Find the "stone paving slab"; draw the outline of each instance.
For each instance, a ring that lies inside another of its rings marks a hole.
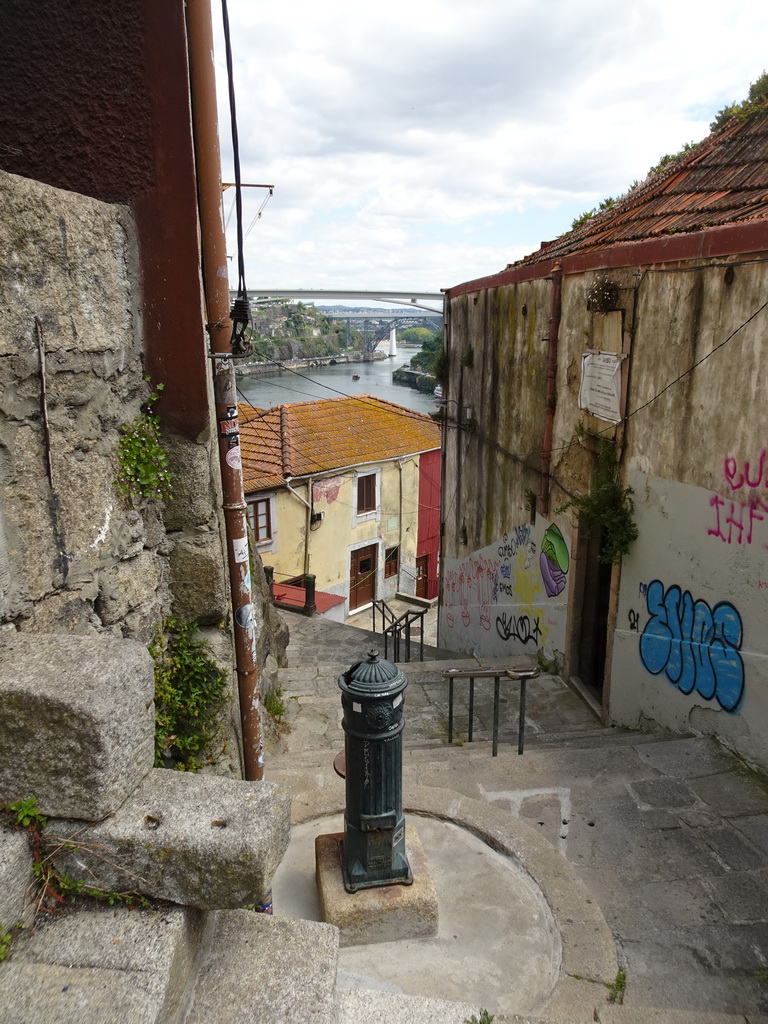
[[[337,931],[331,924],[281,919],[244,910],[212,913],[198,960],[193,994],[185,1024],[253,1024],[258,1021],[286,1024],[333,1024],[335,1015],[334,996],[338,950]]]
[[[134,911],[107,907],[76,910],[23,933],[12,946],[11,954],[0,970],[0,1020],[5,1024],[41,1024],[50,1021],[59,1024],[151,1024],[169,1018],[175,1011],[191,967],[202,917],[192,910],[169,907],[159,911]]]
[[[516,699],[502,703],[502,742],[494,759],[482,725],[476,725],[476,743],[447,746],[447,693],[440,663],[402,666],[414,683],[405,693],[404,782],[406,789],[421,786],[446,792],[443,814],[452,819],[468,798],[533,829],[552,852],[565,859],[579,877],[612,930],[627,979],[624,1003],[609,1023],[646,1024],[647,1007],[665,1007],[671,1021],[703,1022],[709,1012],[752,1022],[768,1016],[768,878],[768,786],[712,738],[637,733],[601,727],[579,698],[556,677],[542,675],[528,685],[525,755],[516,755]],[[320,788],[296,795],[293,820],[343,806],[344,794],[326,764],[313,775]],[[561,1020],[595,1021],[591,983],[572,978],[572,991],[560,990],[561,999],[545,1011]],[[466,702],[456,689],[457,728],[466,724]],[[477,702],[486,722],[490,703],[486,695]]]
[[[0,932],[8,933],[13,926],[21,920],[27,890],[33,879],[33,859],[26,832],[9,831],[0,826]]]

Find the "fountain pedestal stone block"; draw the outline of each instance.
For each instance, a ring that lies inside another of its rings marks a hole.
[[[405,842],[408,860],[414,876],[411,885],[392,884],[363,889],[351,894],[345,890],[341,866],[340,845],[345,833],[319,835],[315,841],[316,877],[323,921],[338,926],[340,933],[340,947],[436,936],[438,928],[438,908],[437,895],[426,857],[415,827],[406,824]]]

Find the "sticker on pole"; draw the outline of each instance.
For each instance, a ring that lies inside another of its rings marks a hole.
[[[241,605],[236,611],[235,616],[236,621],[244,630],[250,630],[256,625],[255,612],[253,604]]]
[[[225,457],[227,465],[231,468],[238,470],[242,468],[241,449],[239,443],[228,450]]]
[[[247,538],[233,538],[233,553],[235,562],[240,563],[248,562],[248,543]]]
[[[234,376],[229,365],[226,365],[223,372],[220,372],[217,364],[214,380],[214,391],[216,403],[220,405],[232,406],[237,404],[236,385]]]
[[[219,423],[221,436],[225,436],[230,434],[234,434],[239,432],[238,420],[236,418],[229,420],[220,420]]]

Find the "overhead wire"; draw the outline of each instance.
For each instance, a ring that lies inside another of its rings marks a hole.
[[[598,437],[612,430],[618,425],[626,423],[636,415],[647,408],[655,402],[670,389],[688,376],[698,367],[726,345],[738,334],[768,306],[768,299],[721,342],[716,345],[707,353],[670,381],[649,399],[629,412],[616,424],[612,424],[596,432],[592,436]],[[580,445],[581,441],[577,440],[561,446],[553,447],[551,451],[566,451],[572,447]]]

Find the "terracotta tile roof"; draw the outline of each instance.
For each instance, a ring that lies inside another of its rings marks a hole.
[[[287,404],[267,410],[256,411],[245,405],[239,405],[240,432],[245,494],[283,486],[287,477],[300,477],[404,456],[441,447],[441,433],[439,425],[429,417],[370,395]]]
[[[550,242],[512,266],[528,265],[576,253],[584,253],[619,244],[702,230],[709,227],[765,220],[768,233],[768,113],[761,113],[744,121],[732,120],[723,129],[710,135],[682,158],[646,180],[608,209],[597,214],[575,229]]]

